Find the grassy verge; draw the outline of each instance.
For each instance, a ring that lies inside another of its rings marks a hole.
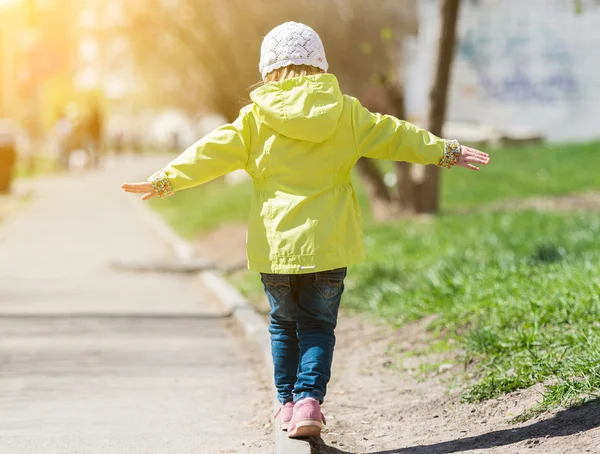
[[[600,141],[580,144],[534,145],[524,147],[489,150],[493,163],[480,172],[466,172],[462,169],[456,169],[449,172],[442,172],[442,209],[452,211],[458,208],[462,209],[490,203],[536,196],[555,196],[587,191],[600,190],[600,180],[592,169],[600,167]],[[385,172],[394,172],[393,164],[388,161],[378,161],[380,168]]]
[[[594,169],[600,168],[600,141],[581,144],[563,144],[548,146],[538,145],[521,148],[509,148],[491,152],[492,164],[480,172],[462,172],[457,169],[444,173],[443,196],[443,207],[450,209],[473,206],[486,203],[537,196],[555,196],[584,191],[600,190],[600,179]]]
[[[163,200],[154,198],[150,200],[150,205],[163,216],[181,236],[191,238],[202,232],[226,223],[243,222],[248,219],[248,209],[252,194],[252,181],[247,181],[237,185],[230,186],[220,181],[180,192],[176,196]]]
[[[56,161],[52,156],[44,155],[39,155],[31,162],[21,158],[17,160],[14,173],[15,178],[22,178],[33,177],[51,173],[58,171],[58,165]]]
[[[368,261],[354,268],[349,279],[346,307],[375,316],[397,325],[433,314],[439,315],[430,327],[443,342],[453,338],[465,353],[465,362],[474,364],[474,382],[463,398],[472,402],[491,398],[544,381],[553,379],[546,392],[540,409],[569,404],[572,400],[600,393],[600,241],[600,215],[562,215],[531,212],[507,212],[438,217],[434,219],[403,221],[388,225],[369,228],[366,233],[369,256]]]
[[[600,189],[596,168],[600,168],[600,143],[576,145],[541,146],[494,151],[492,165],[478,173],[458,169],[444,173],[442,203],[446,214],[431,218],[410,219],[377,226],[367,215],[365,222],[365,240],[369,256],[367,261],[350,271],[346,308],[398,325],[432,314],[438,315],[431,328],[442,345],[458,345],[472,373],[465,400],[473,402],[488,399],[541,382],[549,383],[541,404],[525,416],[557,406],[571,404],[600,393],[600,214],[516,212],[453,214],[459,208],[480,206],[501,201],[543,195],[559,195]],[[158,201],[153,204],[181,234],[192,237],[209,228],[225,223],[245,220],[252,189],[250,182],[233,187],[218,184],[182,193],[168,201]],[[248,295],[261,294],[257,277],[242,273],[233,280]],[[355,177],[364,214],[369,205]]]

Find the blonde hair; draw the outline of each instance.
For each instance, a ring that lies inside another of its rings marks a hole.
[[[305,76],[323,73],[324,71],[318,67],[307,65],[289,65],[272,71],[265,76],[264,81],[265,84],[276,82],[288,79],[295,77]]]

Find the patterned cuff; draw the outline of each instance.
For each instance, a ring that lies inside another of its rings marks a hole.
[[[164,169],[162,169],[149,177],[147,181],[151,183],[154,189],[156,194],[161,198],[165,198],[170,196],[175,193],[168,178]]]
[[[445,140],[445,149],[444,154],[438,166],[449,169],[453,167],[457,162],[459,158],[461,151],[461,147],[460,143],[456,140]]]

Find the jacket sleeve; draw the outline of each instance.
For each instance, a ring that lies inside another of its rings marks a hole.
[[[460,146],[457,141],[441,139],[433,134],[410,123],[391,116],[377,113],[372,113],[362,106],[356,98],[350,98],[352,104],[352,126],[357,152],[359,157],[399,161],[403,161],[420,164],[433,164],[448,168],[454,165],[460,154]]]
[[[237,119],[232,123],[221,126],[210,133],[191,146],[164,168],[152,175],[148,180],[153,186],[157,195],[162,198],[168,197],[178,191],[196,186],[210,181],[218,177],[239,169],[245,169],[249,155],[249,131],[246,115],[243,110]]]

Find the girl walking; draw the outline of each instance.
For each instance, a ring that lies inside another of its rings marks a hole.
[[[456,165],[475,170],[477,164],[487,164],[490,156],[451,140],[444,140],[411,124],[393,117],[369,112],[355,98],[342,94],[335,76],[326,72],[328,66],[322,42],[316,32],[306,25],[290,22],[277,26],[263,40],[259,68],[265,83],[250,94],[251,104],[243,108],[236,120],[213,131],[143,183],[123,184],[124,191],[142,194],[142,201],[157,196],[164,198],[184,189],[204,183],[237,169],[243,169],[253,178],[254,190],[250,211],[247,248],[249,269],[259,272],[270,304],[270,332],[277,393],[281,403],[280,422],[290,437],[319,436],[324,419],[320,407],[324,400],[330,375],[335,340],[334,334],[347,266],[360,262],[365,256],[359,207],[350,172],[359,158],[364,157],[437,165],[448,169]]]

